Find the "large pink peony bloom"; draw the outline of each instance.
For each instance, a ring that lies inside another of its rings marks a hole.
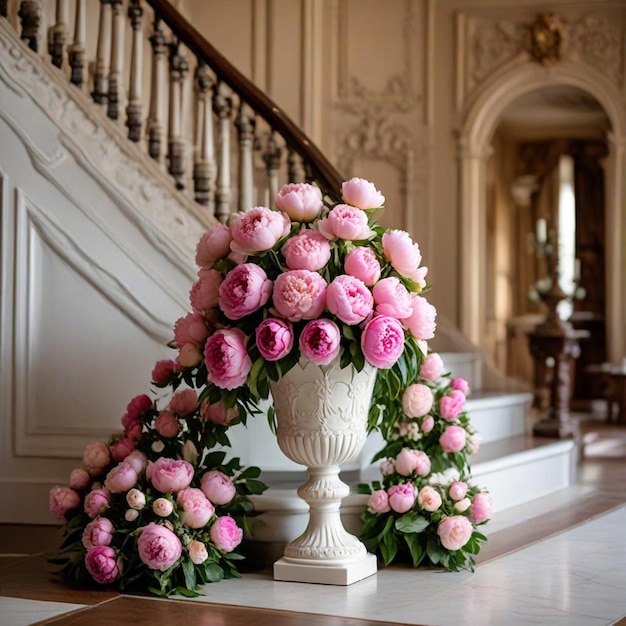
[[[340,351],[340,346],[341,336],[339,328],[333,321],[325,318],[320,318],[309,322],[302,331],[299,341],[299,345],[302,355],[315,364],[320,365],[328,365],[337,357]]]
[[[369,228],[367,214],[360,209],[346,204],[335,205],[325,218],[318,221],[318,230],[328,239],[340,239],[353,241],[370,239],[375,233]]]
[[[155,461],[149,463],[146,471],[146,475],[148,479],[157,490],[162,493],[173,492],[177,492],[184,488],[189,486],[194,474],[194,467],[188,462],[183,460],[161,457]]]
[[[221,273],[212,269],[199,271],[199,279],[192,287],[189,294],[190,303],[194,311],[204,313],[214,308],[218,305],[218,298],[219,288],[223,278]]]
[[[112,523],[107,517],[98,517],[86,525],[82,534],[82,542],[85,548],[88,550],[94,546],[109,546],[112,540],[114,528]]]
[[[355,325],[363,322],[366,318],[372,314],[374,301],[372,293],[364,283],[359,279],[345,274],[336,277],[328,286],[326,293],[327,307],[329,311],[335,315],[342,321],[350,325]]]
[[[243,538],[243,533],[242,529],[238,527],[234,519],[229,516],[220,516],[213,524],[210,529],[210,537],[216,548],[225,553],[231,552],[240,544]]]
[[[282,316],[293,322],[305,319],[315,319],[321,314],[326,306],[326,299],[327,283],[318,273],[307,270],[290,270],[279,275],[275,280],[272,298],[275,309]]]
[[[403,411],[407,417],[414,418],[425,416],[431,409],[433,405],[433,393],[428,386],[418,383],[413,383],[406,388],[402,396],[402,401]]]
[[[178,493],[176,501],[177,505],[183,511],[179,515],[182,523],[190,528],[198,529],[203,527],[209,522],[215,511],[213,504],[208,500],[203,491],[197,488],[188,487],[182,490]]]
[[[142,562],[149,568],[153,570],[165,571],[179,560],[182,554],[182,545],[176,534],[164,526],[152,523],[144,527],[137,542],[139,556]]]
[[[413,310],[411,306],[411,295],[397,277],[388,277],[377,282],[374,286],[372,292],[374,300],[376,312],[382,315],[387,315],[399,319],[403,319],[408,317],[412,314]]]
[[[385,201],[385,197],[378,191],[373,183],[364,179],[356,177],[342,183],[342,197],[346,203],[364,210],[378,208],[384,205]]]
[[[93,519],[95,518],[109,508],[109,500],[110,498],[108,490],[104,489],[94,489],[87,494],[83,503],[84,509],[88,516]]]
[[[286,214],[263,207],[254,207],[244,212],[235,213],[231,217],[231,232],[233,240],[230,245],[232,252],[248,255],[269,250],[274,247],[279,240],[290,232],[291,222]]]
[[[442,499],[440,493],[434,488],[427,485],[420,490],[417,501],[419,506],[423,509],[429,512],[433,512],[439,509],[442,504]]]
[[[467,433],[461,426],[448,426],[439,438],[439,443],[443,450],[450,453],[459,452],[464,448],[467,442]]]
[[[179,349],[186,344],[191,344],[197,347],[202,344],[209,334],[209,330],[206,324],[205,319],[201,313],[196,311],[178,319],[175,323],[174,328],[174,342]]]
[[[228,504],[232,500],[236,494],[236,488],[231,478],[222,472],[216,470],[212,470],[205,473],[201,480],[201,489],[204,494],[213,504],[222,505]]]
[[[445,368],[443,361],[438,353],[430,353],[425,358],[421,366],[419,374],[420,378],[428,381],[433,382],[440,378],[444,372]]]
[[[419,283],[423,280],[426,272],[426,268],[419,268],[422,258],[418,244],[414,242],[406,231],[400,230],[391,230],[384,233],[382,237],[382,242],[385,258],[390,262],[392,266],[398,273]]]
[[[286,266],[291,270],[303,269],[313,271],[318,271],[325,267],[329,260],[331,255],[330,241],[317,231],[307,229],[302,231],[290,239],[282,246],[281,251],[285,259]]]
[[[94,580],[100,584],[109,584],[115,581],[119,577],[120,572],[117,555],[114,549],[109,546],[96,545],[89,550],[85,556],[85,567]]]
[[[287,214],[292,221],[307,222],[311,221],[319,215],[323,207],[323,203],[321,191],[317,186],[305,183],[290,183],[283,185],[275,199],[276,205],[279,209]]]
[[[453,389],[450,394],[441,398],[439,404],[439,408],[442,418],[449,420],[454,420],[462,413],[465,403],[465,394],[459,390]]]
[[[80,506],[81,502],[81,498],[77,492],[67,487],[54,487],[49,494],[49,509],[58,521],[65,521],[65,516],[67,512]]]
[[[421,340],[433,339],[436,326],[436,309],[424,297],[417,295],[413,295],[411,302],[412,312],[410,316],[402,320],[404,327],[407,328],[414,338]]]
[[[345,273],[360,279],[368,286],[372,286],[379,280],[381,273],[381,266],[372,249],[364,246],[358,246],[347,254],[344,263]]]
[[[410,510],[414,505],[416,501],[417,493],[415,486],[410,482],[392,486],[388,489],[389,505],[392,510],[398,513],[404,513]]]
[[[361,336],[361,347],[364,355],[368,362],[374,366],[383,369],[391,367],[398,359],[404,350],[404,332],[400,323],[397,319],[387,316],[375,316],[366,325]]]
[[[437,529],[437,533],[444,548],[451,551],[455,551],[460,549],[470,540],[473,530],[472,524],[466,516],[451,516],[443,519]]]
[[[293,346],[294,339],[292,326],[289,322],[276,318],[267,318],[256,328],[256,345],[263,358],[269,361],[275,361],[281,359],[289,354]]]
[[[232,240],[230,229],[226,225],[220,224],[216,224],[209,229],[201,238],[196,249],[196,264],[203,269],[208,269],[212,268],[216,261],[227,256],[230,252],[230,244]]]
[[[251,359],[246,350],[245,336],[241,330],[235,328],[216,331],[207,341],[205,347],[204,354],[209,380],[219,387],[225,389],[234,389],[244,384],[251,369],[252,364]]]
[[[272,281],[268,279],[264,269],[253,263],[244,263],[231,270],[219,287],[219,306],[229,319],[236,320],[252,313],[264,305],[269,299],[272,289]]]
[[[138,480],[138,475],[133,466],[129,463],[123,461],[111,469],[106,476],[104,483],[104,487],[111,493],[122,493],[134,487]]]

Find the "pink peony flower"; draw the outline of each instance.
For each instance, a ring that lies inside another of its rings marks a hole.
[[[340,239],[353,241],[358,240],[366,240],[372,237],[375,233],[368,227],[368,218],[366,213],[360,209],[346,204],[335,205],[325,218],[318,221],[318,228],[322,235],[328,239]]]
[[[152,509],[153,513],[159,517],[165,518],[172,514],[174,509],[173,504],[168,498],[162,497],[158,497],[152,504]]]
[[[109,492],[104,489],[94,489],[86,495],[83,506],[85,511],[89,517],[93,519],[100,515],[109,508]]]
[[[381,273],[381,267],[373,250],[367,247],[359,246],[347,254],[344,263],[344,269],[347,274],[362,280],[365,285],[372,286],[379,280]]]
[[[238,408],[233,407],[226,409],[225,403],[221,400],[213,404],[209,404],[208,399],[202,402],[201,411],[201,417],[205,420],[218,425],[228,425],[239,415]]]
[[[466,396],[470,393],[470,389],[468,381],[463,378],[457,377],[452,380],[452,385],[453,389],[462,392]]]
[[[177,436],[180,431],[180,425],[176,416],[171,411],[163,411],[158,416],[155,421],[154,427],[159,435],[165,438],[172,438]]]
[[[145,470],[147,466],[147,456],[135,448],[125,459],[125,462],[129,464],[134,468],[138,475],[141,475]]]
[[[463,392],[455,389],[448,396],[444,396],[440,399],[439,408],[441,415],[444,419],[453,420],[457,418],[463,410],[465,403],[465,396]]]
[[[292,325],[289,323],[277,318],[267,318],[256,328],[256,345],[262,357],[269,361],[275,361],[283,358],[288,355],[292,348],[294,339]]]
[[[468,510],[472,504],[470,499],[468,497],[464,497],[464,498],[454,503],[454,511],[461,513],[462,513]]]
[[[194,564],[198,565],[204,563],[208,558],[208,552],[204,543],[196,540],[192,540],[189,544],[188,549],[190,558]]]
[[[389,512],[391,510],[389,504],[389,498],[387,493],[384,489],[380,489],[375,491],[369,496],[367,504],[368,509],[371,513],[380,514]]]
[[[209,334],[209,328],[207,327],[205,319],[202,313],[196,311],[178,319],[175,323],[174,328],[174,343],[179,349],[186,344],[191,344],[198,347],[205,341]]]
[[[238,527],[234,519],[229,516],[220,516],[213,524],[210,529],[210,537],[216,548],[225,553],[232,552],[241,542],[243,537],[243,533],[242,529]]]
[[[305,183],[291,183],[283,185],[275,199],[276,206],[282,211],[287,214],[292,221],[309,222],[315,219],[320,213],[323,207],[323,203],[321,191],[317,186]]]
[[[110,452],[108,447],[103,441],[97,441],[86,445],[83,456],[83,464],[85,468],[91,476],[96,476],[104,472],[104,471],[111,461]]]
[[[418,278],[422,278],[419,268],[422,258],[418,244],[414,242],[406,231],[400,230],[391,230],[386,232],[382,236],[382,244],[385,257],[399,274],[413,280],[419,284]]]
[[[394,464],[396,472],[404,476],[409,476],[416,470],[416,460],[415,450],[404,447],[396,457]]]
[[[410,332],[412,336],[419,340],[425,340],[433,338],[436,326],[435,317],[436,319],[436,308],[420,295],[413,295],[411,300],[412,314],[408,317],[402,320],[404,327]]]
[[[467,440],[467,433],[461,426],[448,426],[439,438],[439,443],[443,450],[451,453],[460,451],[465,447]]]
[[[412,483],[405,483],[391,486],[388,490],[389,502],[390,508],[394,511],[400,513],[404,513],[410,510],[414,506],[417,495],[415,487]]]
[[[470,518],[473,522],[478,524],[487,520],[491,517],[493,510],[493,505],[491,495],[487,492],[479,492],[474,496],[470,510]]]
[[[134,487],[138,480],[138,475],[133,466],[125,461],[120,463],[109,471],[104,482],[104,486],[110,493],[122,493]]]
[[[406,388],[402,396],[402,401],[403,411],[407,417],[416,418],[426,415],[431,409],[433,405],[433,392],[428,386],[418,383],[413,383]],[[422,430],[424,430],[423,423]]]
[[[178,493],[176,502],[178,506],[183,511],[180,514],[180,519],[182,523],[190,528],[198,529],[203,527],[209,522],[215,511],[213,504],[206,497],[201,489],[188,487],[182,490]]]
[[[466,482],[460,481],[456,481],[450,485],[449,492],[450,498],[455,501],[462,500],[465,496],[467,492],[468,486]]]
[[[174,360],[166,359],[157,361],[152,371],[152,382],[158,386],[165,386],[170,383],[175,374],[179,369],[177,364]]]
[[[418,475],[423,477],[429,474],[431,469],[431,462],[429,456],[424,452],[420,450],[414,450],[415,460],[415,471]]]
[[[343,322],[350,325],[356,325],[362,322],[372,314],[374,301],[372,293],[364,283],[360,279],[344,274],[336,277],[328,286],[326,293],[327,306],[328,310],[339,318]]]
[[[198,266],[204,269],[208,269],[212,268],[216,261],[225,257],[230,253],[230,246],[232,239],[230,228],[222,224],[216,224],[209,229],[201,238],[197,246],[195,259]]]
[[[88,550],[95,546],[109,546],[113,538],[113,530],[114,530],[112,522],[107,517],[98,517],[86,525],[82,534],[82,545]]]
[[[68,484],[71,489],[79,490],[83,490],[90,486],[92,480],[90,475],[85,469],[81,468],[77,468],[72,470],[70,474]]]
[[[164,526],[152,523],[146,526],[142,531],[137,542],[139,556],[142,562],[149,568],[153,570],[165,571],[179,560],[182,554],[182,545],[176,534]]]
[[[114,549],[109,546],[97,545],[88,550],[85,556],[85,567],[94,580],[100,584],[109,584],[115,581],[120,575],[120,570],[116,553]]]
[[[229,319],[238,320],[256,311],[268,301],[272,290],[272,281],[268,279],[264,269],[253,263],[244,263],[231,270],[219,287],[219,305],[221,309]]]
[[[147,468],[146,475],[148,479],[157,490],[162,493],[173,492],[177,492],[184,488],[189,486],[194,474],[193,466],[188,461],[161,457],[154,462],[150,462]]]
[[[423,509],[429,512],[433,512],[439,509],[442,504],[442,500],[441,496],[437,490],[430,486],[424,486],[419,492],[417,500],[419,506]]]
[[[220,505],[229,504],[236,494],[236,488],[231,478],[225,474],[217,470],[212,470],[205,473],[201,480],[201,489],[204,494],[213,504]]]
[[[286,214],[263,207],[255,207],[243,212],[231,214],[230,224],[232,237],[231,250],[237,253],[248,255],[268,250],[274,247],[279,240],[290,232],[291,222]]]
[[[318,271],[325,267],[329,260],[331,255],[331,250],[329,242],[322,234],[317,231],[311,230],[304,230],[288,240],[282,247],[281,251],[285,259],[286,266],[291,270],[303,270]]]
[[[146,501],[146,497],[144,493],[138,489],[132,488],[126,495],[126,500],[128,505],[133,509],[137,510],[141,510],[145,507]]]
[[[147,394],[140,394],[131,399],[126,408],[126,415],[132,420],[137,420],[147,411],[152,407],[152,401]]]
[[[180,347],[177,359],[178,365],[183,368],[191,368],[197,366],[202,359],[202,355],[196,344],[188,343]]]
[[[361,338],[361,347],[364,355],[368,362],[374,366],[383,369],[391,367],[398,359],[404,350],[404,332],[400,323],[397,319],[387,316],[375,316],[365,325]]]
[[[196,391],[193,389],[185,389],[175,393],[170,400],[169,407],[170,411],[180,416],[186,416],[192,413],[196,410],[198,403],[198,397]]]
[[[411,295],[397,277],[388,277],[377,282],[374,286],[372,292],[375,304],[376,312],[381,315],[387,315],[399,319],[403,319],[408,317],[412,314],[411,299]]]
[[[432,431],[434,427],[434,418],[430,415],[426,415],[421,425],[421,429],[424,433],[428,433]]]
[[[378,208],[383,206],[386,198],[378,191],[373,183],[364,179],[356,177],[342,183],[342,197],[346,203],[364,210]]]
[[[80,506],[81,502],[81,498],[77,492],[67,487],[62,487],[58,486],[50,490],[49,497],[49,509],[58,521],[65,521],[65,516],[67,512]]]
[[[117,462],[123,461],[136,447],[136,441],[129,437],[123,437],[112,444],[110,448],[111,457]]]
[[[190,303],[194,311],[204,313],[218,306],[219,289],[223,279],[222,274],[215,270],[209,269],[200,271],[198,280],[192,287],[189,294]]]
[[[420,369],[419,375],[422,379],[433,382],[440,378],[444,372],[445,367],[443,361],[438,353],[430,353],[425,358]]]
[[[275,280],[272,297],[274,306],[280,315],[293,322],[305,319],[315,319],[322,313],[326,306],[326,297],[327,283],[318,273],[307,270],[290,270],[279,275]]]
[[[471,537],[473,530],[471,522],[464,516],[451,516],[443,519],[437,529],[437,533],[444,548],[451,551],[455,551],[460,549],[468,542]]]
[[[299,341],[299,347],[302,355],[317,365],[328,365],[339,355],[341,335],[339,328],[333,321],[325,318],[309,321],[302,331]]]
[[[241,330],[236,328],[216,331],[206,342],[204,354],[209,380],[222,389],[234,389],[244,384],[251,369],[252,365],[251,359],[246,350],[245,341],[245,336]]]

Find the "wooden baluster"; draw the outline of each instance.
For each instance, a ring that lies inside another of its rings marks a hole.
[[[253,206],[253,145],[255,124],[254,113],[250,107],[242,102],[240,105],[237,117],[235,123],[239,136],[238,182],[238,207],[240,211],[245,211]]]
[[[297,183],[304,182],[306,178],[305,170],[302,161],[302,159],[294,150],[290,149],[288,155],[288,178],[289,182]]]
[[[275,208],[275,199],[279,191],[278,172],[280,166],[282,151],[276,140],[276,133],[272,132],[269,138],[266,149],[263,155],[263,160],[265,164],[268,181],[269,196],[271,204],[271,208]]]
[[[34,51],[38,53],[39,43],[39,29],[41,18],[41,6],[39,1],[35,0],[21,0],[18,15],[20,19],[22,28],[21,39],[27,42],[29,47]]]
[[[160,20],[157,16],[154,21],[153,32],[150,38],[152,49],[152,63],[150,109],[147,123],[148,143],[148,151],[151,158],[160,163],[162,152],[162,142],[164,127],[163,122],[165,115],[164,81],[166,44],[165,37],[160,24]]]
[[[218,118],[218,139],[219,153],[215,216],[222,222],[226,223],[231,212],[230,207],[231,192],[230,187],[230,121],[232,110],[232,98],[230,90],[224,83],[220,82],[215,90],[213,100],[213,110]]]
[[[68,56],[71,69],[71,82],[80,88],[84,81],[85,43],[86,24],[85,5],[85,0],[77,0],[76,7],[74,34],[74,40],[72,45],[70,46]]]
[[[131,141],[136,142],[140,141],[141,137],[142,117],[142,49],[141,29],[143,10],[139,0],[131,0],[128,10],[128,16],[131,23],[132,33],[129,97],[126,109],[126,124],[128,128],[128,137]]]
[[[122,9],[122,0],[110,0],[112,11],[112,26],[111,47],[110,68],[108,78],[108,93],[107,116],[115,121],[119,118],[122,96],[122,82],[123,66],[124,44],[124,30],[125,24]]]
[[[67,19],[68,11],[67,0],[56,0],[56,16],[55,14],[56,23],[48,29],[48,52],[51,57],[51,61],[54,66],[61,68],[63,64],[64,49],[67,37]]]
[[[196,135],[198,142],[193,170],[194,190],[195,201],[207,208],[212,215],[215,208],[215,199],[217,166],[215,161],[213,127],[211,108],[211,98],[214,82],[207,66],[203,62],[199,62],[196,68],[195,79],[198,107]]]
[[[182,136],[182,104],[183,84],[189,69],[187,60],[184,55],[179,53],[179,42],[174,42],[170,48],[170,87],[169,110],[168,139],[168,171],[173,178],[178,189],[185,189],[185,146]]]
[[[101,0],[100,7],[99,25],[95,67],[94,84],[94,88],[92,94],[93,101],[99,104],[106,104],[108,100],[108,73],[109,69],[108,62],[110,55],[111,23],[112,17],[111,6],[108,0]]]

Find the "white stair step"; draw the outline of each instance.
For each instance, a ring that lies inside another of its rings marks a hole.
[[[525,433],[525,413],[532,399],[532,394],[525,392],[496,392],[481,391],[471,394],[466,403],[466,407],[472,427],[479,433],[484,444]]]
[[[446,372],[450,372],[453,377],[460,377],[467,380],[472,390],[478,390],[482,389],[482,361],[480,352],[440,352],[439,354],[444,364]]]

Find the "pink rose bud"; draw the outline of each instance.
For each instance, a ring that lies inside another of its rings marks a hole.
[[[188,314],[175,322],[174,329],[174,342],[178,348],[190,343],[198,347],[202,344],[209,334],[209,329],[207,326],[206,321],[202,313],[196,311]]]
[[[479,492],[474,496],[470,511],[470,519],[477,524],[484,522],[491,517],[493,510],[493,505],[491,495],[487,492]]]
[[[437,533],[444,548],[451,551],[455,551],[460,549],[470,540],[473,530],[472,523],[464,516],[451,516],[443,519],[437,529]]]
[[[346,204],[341,204],[334,207],[325,218],[318,221],[318,228],[322,235],[328,239],[340,239],[352,241],[358,241],[370,239],[374,235],[374,231],[370,230],[368,223],[368,216],[363,210]]]
[[[274,283],[272,298],[274,306],[280,315],[293,322],[305,319],[314,319],[319,317],[326,307],[326,299],[327,283],[320,274],[306,270],[292,270],[279,274]]]
[[[103,546],[99,545],[91,548],[85,555],[85,567],[94,580],[100,584],[109,584],[115,581],[119,577],[120,572],[117,555],[114,549],[109,546]]]
[[[176,534],[166,527],[152,523],[146,526],[142,531],[137,542],[139,556],[142,562],[149,568],[153,570],[165,571],[178,562],[182,554],[182,545]]]
[[[433,392],[428,386],[418,383],[413,383],[406,388],[402,396],[402,403],[403,411],[407,417],[416,418],[424,416],[431,410],[433,403]],[[424,428],[422,423],[422,431],[427,432]]]
[[[381,266],[373,250],[367,247],[359,246],[347,254],[344,263],[344,269],[346,273],[359,279],[367,286],[372,286],[379,280],[381,273]]]
[[[222,224],[216,224],[209,229],[201,238],[197,245],[196,252],[196,264],[203,269],[208,269],[212,268],[216,261],[225,257],[230,253],[230,245],[232,238],[229,227]]]
[[[325,318],[321,318],[307,323],[300,336],[299,343],[301,354],[313,363],[317,365],[328,365],[339,355],[341,335],[339,328],[333,321]]]
[[[58,521],[65,521],[65,516],[67,512],[80,506],[81,500],[77,492],[72,489],[65,487],[56,487],[51,490],[49,496],[49,509]]]
[[[430,353],[424,360],[420,369],[419,375],[422,379],[433,382],[440,378],[444,372],[445,367],[443,361],[438,353]]]
[[[189,486],[194,475],[194,470],[192,464],[184,460],[161,457],[154,462],[149,463],[146,471],[146,475],[148,479],[157,490],[162,493],[177,492],[184,488]]]
[[[441,496],[437,490],[430,486],[425,486],[420,491],[417,498],[418,504],[421,508],[429,512],[433,512],[441,508],[442,500]]]
[[[163,411],[157,417],[154,424],[155,429],[159,435],[165,438],[172,438],[177,436],[180,431],[180,425],[176,416],[171,411]]]
[[[171,381],[175,374],[179,369],[175,361],[168,359],[164,359],[157,361],[152,371],[152,382],[159,387],[167,386]]]
[[[268,302],[272,289],[272,281],[268,279],[264,269],[253,263],[246,263],[237,266],[229,272],[219,287],[219,307],[230,320],[238,320],[256,311]]]
[[[106,546],[110,545],[113,537],[113,525],[111,521],[104,517],[98,517],[86,525],[82,534],[82,542],[84,547],[88,550],[97,545]]]
[[[127,503],[132,509],[141,510],[143,509],[146,503],[146,497],[144,493],[138,489],[134,488],[127,493],[126,498]]]
[[[464,498],[467,492],[468,486],[466,482],[460,481],[456,481],[450,485],[449,492],[450,498],[455,501],[458,501]]]
[[[263,207],[254,207],[246,211],[232,214],[230,220],[231,233],[233,239],[230,245],[232,251],[241,254],[249,255],[268,250],[274,247],[278,241],[289,233],[291,228],[291,222],[286,214]]]
[[[236,389],[245,383],[252,366],[251,359],[247,352],[245,343],[246,339],[242,331],[236,328],[216,331],[206,342],[204,354],[209,380],[222,389]]]
[[[289,322],[276,318],[267,318],[256,328],[256,344],[262,357],[268,361],[275,361],[283,358],[288,355],[292,348],[294,339],[292,326]]]
[[[194,311],[204,313],[218,306],[219,298],[219,288],[223,280],[222,274],[214,269],[200,271],[198,280],[192,287],[189,294],[189,300]]]
[[[370,496],[367,503],[368,509],[371,513],[380,514],[389,512],[391,510],[389,504],[389,498],[387,493],[384,489],[380,489],[373,492]]]
[[[69,487],[76,490],[83,490],[90,486],[92,480],[90,475],[85,469],[81,468],[76,468],[70,473],[69,480]]]
[[[460,452],[465,446],[467,442],[467,433],[461,426],[448,426],[440,437],[438,442],[444,451],[449,453]]]
[[[243,531],[237,525],[234,519],[229,516],[220,516],[212,525],[209,532],[211,540],[217,549],[225,553],[231,552],[240,544],[243,538]]]
[[[457,512],[462,513],[469,509],[471,505],[471,500],[466,497],[454,503],[454,510]]]
[[[458,377],[452,380],[452,385],[453,389],[462,392],[466,397],[469,393],[470,389],[468,381],[463,378]]]
[[[376,312],[380,315],[387,315],[399,319],[403,319],[409,317],[413,311],[411,305],[411,295],[404,285],[395,277],[388,277],[377,282],[374,286],[372,292],[374,300]]]
[[[154,514],[160,517],[168,517],[173,511],[173,506],[172,502],[168,498],[160,497],[155,500],[152,505],[152,510]]]
[[[449,396],[444,396],[440,399],[439,406],[441,415],[444,419],[453,420],[459,416],[463,410],[466,401],[465,394],[461,391],[453,389]]]
[[[275,199],[276,207],[287,214],[292,221],[309,222],[315,219],[320,213],[323,207],[323,203],[321,191],[317,186],[305,183],[289,183],[283,185]]]
[[[416,340],[422,340],[433,339],[436,326],[436,309],[424,297],[414,294],[411,300],[412,314],[408,317],[402,320],[403,325],[411,334]]]
[[[382,237],[382,243],[385,257],[399,274],[413,280],[419,284],[419,279],[424,279],[423,272],[419,272],[419,268],[422,258],[418,244],[414,242],[406,231],[398,230],[389,230],[384,233]]]
[[[204,494],[213,504],[220,505],[229,504],[236,494],[236,488],[231,478],[217,470],[212,470],[205,473],[201,480],[201,489]]]
[[[372,209],[382,207],[385,202],[385,197],[378,191],[373,183],[364,179],[356,177],[342,183],[342,197],[345,202],[349,204],[364,210]]]
[[[330,259],[331,254],[331,250],[329,242],[322,234],[317,231],[307,229],[302,231],[288,240],[282,247],[281,251],[285,259],[286,266],[291,270],[303,270],[318,271],[324,268]]]
[[[192,414],[196,410],[198,403],[198,397],[196,391],[192,389],[185,389],[175,393],[170,400],[169,407],[170,411],[182,417]]]
[[[359,324],[372,314],[374,301],[372,293],[369,289],[360,279],[344,274],[336,277],[328,286],[326,293],[327,307],[330,312],[337,316],[340,320],[349,325],[355,325]]]
[[[215,511],[213,504],[208,500],[203,491],[197,488],[188,487],[180,491],[177,496],[177,505],[182,511],[179,515],[181,522],[188,527],[195,529],[202,528],[209,522]]]
[[[190,558],[194,564],[198,565],[204,563],[208,558],[208,552],[204,543],[196,540],[192,540],[189,544],[188,549]]]
[[[368,362],[374,366],[383,369],[389,368],[394,365],[404,350],[404,332],[400,323],[397,319],[387,316],[374,316],[366,325],[361,336],[361,347],[364,355]]]
[[[391,509],[399,513],[405,513],[413,507],[416,501],[417,493],[413,483],[402,483],[404,484],[394,485],[388,489],[389,503]]]

